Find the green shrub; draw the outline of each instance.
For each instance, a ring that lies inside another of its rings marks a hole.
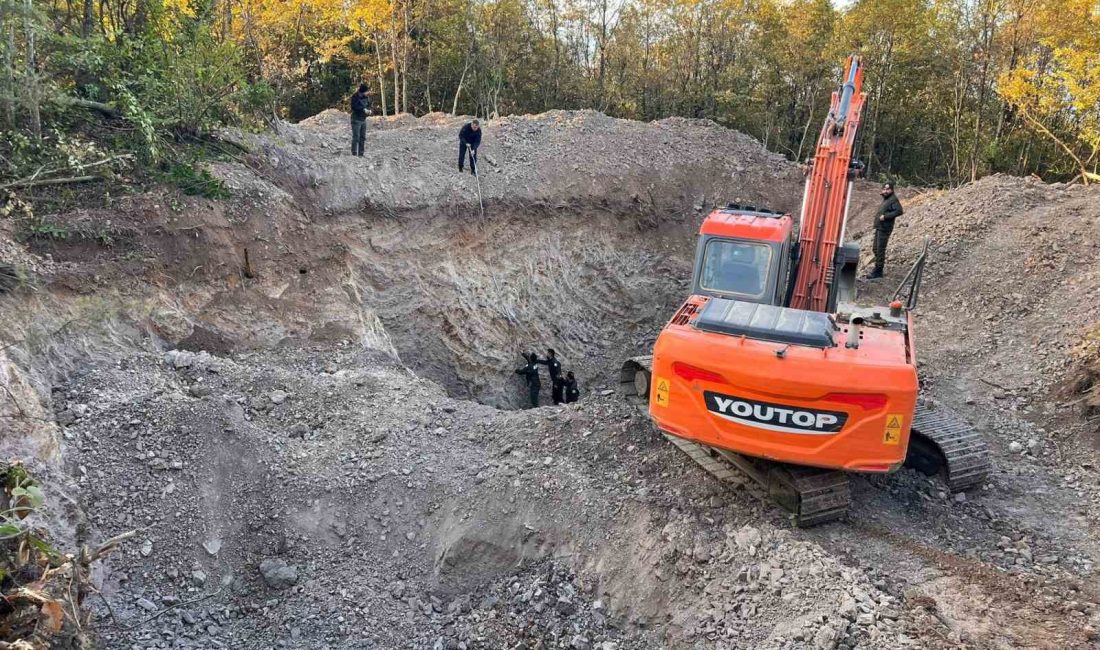
[[[222,199],[230,197],[230,191],[221,180],[214,177],[205,169],[194,164],[177,162],[171,164],[164,179],[177,187],[187,195],[202,196],[206,198]]]
[[[20,227],[18,234],[19,238],[24,241],[35,239],[44,240],[61,241],[69,239],[69,232],[65,227],[33,214],[30,218],[24,220]]]

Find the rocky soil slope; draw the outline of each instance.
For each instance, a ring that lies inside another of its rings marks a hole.
[[[987,486],[966,496],[949,495],[941,482],[911,473],[855,481],[852,520],[809,530],[792,529],[783,515],[745,490],[716,482],[655,433],[641,408],[611,393],[619,358],[645,349],[686,289],[694,230],[709,207],[734,200],[796,210],[801,186],[799,171],[740,134],[705,123],[673,119],[646,125],[585,112],[494,120],[483,142],[482,216],[473,179],[454,170],[456,119],[438,115],[373,121],[367,159],[355,159],[342,150],[346,116],[330,112],[271,135],[228,134],[252,153],[213,168],[233,189],[233,199],[215,202],[165,193],[127,198],[112,212],[92,210],[56,217],[74,231],[107,230],[113,246],[77,240],[4,245],[35,265],[39,288],[0,297],[1,351],[5,450],[26,457],[80,507],[62,508],[74,540],[98,539],[136,527],[140,537],[98,575],[94,631],[103,647],[530,648],[1086,647],[1097,640],[1100,485],[1089,423],[1056,387],[1072,370],[1071,350],[1096,324],[1097,191],[995,176],[952,192],[915,196],[895,236],[887,280],[863,287],[871,298],[886,298],[928,236],[934,244],[917,327],[928,398],[949,403],[988,434],[997,467]],[[536,346],[555,346],[582,378],[583,400],[570,407],[518,411],[517,352]]]

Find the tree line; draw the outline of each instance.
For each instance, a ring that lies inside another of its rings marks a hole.
[[[808,156],[849,52],[863,55],[868,102],[859,154],[873,176],[926,185],[956,185],[989,173],[1037,174],[1049,180],[1100,181],[1100,6],[1093,0],[860,0],[840,8],[825,0],[0,0],[0,125],[9,137],[0,150],[10,168],[21,154],[47,147],[132,147],[154,158],[174,143],[227,123],[255,127],[274,117],[299,119],[330,107],[344,107],[351,89],[363,80],[371,86],[376,108],[384,114],[442,111],[489,116],[589,107],[619,117],[649,120],[675,115],[708,119],[758,137],[764,145],[797,161]],[[89,118],[113,114],[127,121],[106,143],[98,132],[91,143],[73,136]]]

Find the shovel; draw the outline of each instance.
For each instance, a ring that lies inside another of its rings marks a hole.
[[[467,150],[469,154],[472,168],[473,170],[476,182],[478,194],[480,211],[482,219],[484,219],[485,215],[480,184],[480,179],[478,170],[478,166],[475,161],[475,155],[469,144],[467,144]]]

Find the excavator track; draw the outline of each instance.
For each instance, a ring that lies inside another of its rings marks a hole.
[[[805,528],[846,518],[850,502],[849,475],[842,471],[785,464],[749,457],[730,451],[711,447],[665,433],[664,437],[717,479],[732,486],[743,486],[762,498],[768,498],[792,514],[797,526]],[[918,405],[914,419],[908,464],[928,474],[943,473],[952,492],[964,491],[982,485],[991,470],[989,453],[981,434],[948,409]]]
[[[951,492],[959,492],[983,485],[991,470],[991,461],[987,446],[981,434],[950,410],[940,407],[918,404],[914,416],[907,465],[930,475],[943,473]]]
[[[641,397],[644,401],[648,399],[652,368],[652,355],[632,357],[626,360],[621,367],[620,378],[621,388],[626,395]]]
[[[766,491],[766,496],[791,514],[797,527],[809,527],[846,518],[850,501],[849,476],[842,471],[785,464],[746,456],[726,450],[715,450],[718,454],[751,478],[761,488]]]
[[[846,518],[850,499],[848,475],[841,471],[785,464],[749,457],[726,450],[707,446],[665,433],[664,437],[719,481],[735,486],[744,486],[763,498],[771,499],[792,514],[798,527],[807,527]],[[621,368],[620,383],[624,394],[648,401],[652,364],[652,356],[639,356],[626,360]]]
[[[664,437],[719,481],[735,486],[744,486],[759,497],[770,499],[792,514],[795,524],[800,527],[808,527],[842,519],[847,516],[850,497],[848,477],[844,472],[783,464],[744,456],[727,450],[713,448],[665,433]]]
[[[739,471],[715,449],[666,433],[661,434],[671,443],[683,452],[705,470],[720,481],[735,486],[746,486],[747,481],[745,475]]]

